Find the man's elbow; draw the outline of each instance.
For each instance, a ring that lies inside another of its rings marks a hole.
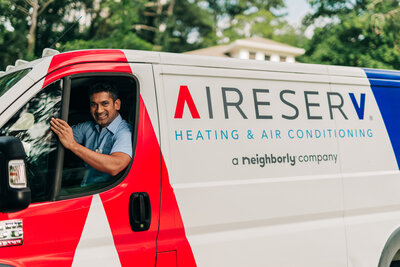
[[[116,169],[110,169],[107,173],[111,175],[111,176],[115,176],[119,174],[119,173],[125,169],[126,168],[120,168]]]
[[[106,173],[112,176],[118,175],[121,171],[122,171],[128,166],[130,161],[131,161],[131,157],[122,153],[116,152],[119,154],[114,155],[113,153],[112,156],[113,158],[109,165],[107,166],[107,170],[105,170]]]
[[[128,160],[127,162],[125,162],[121,164],[121,163],[113,166],[109,166],[111,167],[107,170],[107,173],[111,175],[112,176],[118,175],[121,172],[128,166],[129,162]]]

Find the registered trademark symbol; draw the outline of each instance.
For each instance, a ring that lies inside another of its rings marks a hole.
[[[369,116],[369,119],[372,120],[373,120],[373,116]]]

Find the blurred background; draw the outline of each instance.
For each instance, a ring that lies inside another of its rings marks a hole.
[[[41,56],[42,51],[46,46],[62,51],[92,48],[110,48],[133,49],[244,58],[260,60],[314,63],[392,69],[400,69],[400,0],[249,0],[155,0],[151,1],[135,0],[0,0],[0,70],[4,70],[7,65],[12,65],[18,59],[32,60]]]

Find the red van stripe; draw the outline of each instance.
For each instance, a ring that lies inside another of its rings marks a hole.
[[[161,154],[162,170],[162,195],[160,213],[160,222],[157,243],[157,252],[173,251],[177,251],[177,265],[187,267],[196,266],[195,260],[189,243],[186,237],[184,227],[175,196],[169,180],[169,175],[163,158]],[[66,76],[79,73],[100,72],[117,72],[132,73],[131,69],[123,52],[119,50],[88,50],[86,51],[78,51],[60,54],[53,57],[48,72],[49,75],[45,78],[44,87],[58,79]],[[144,153],[143,157],[148,154],[147,147],[155,147],[160,152],[160,147],[150,118],[142,98],[140,98],[140,125],[145,126],[146,131],[139,131],[148,142],[145,148],[137,148],[136,153]],[[121,239],[114,234],[119,232],[118,227],[118,218],[113,217],[118,209],[113,209],[107,202],[102,200],[112,191],[117,191],[111,190],[100,194],[109,222],[117,250],[122,249],[122,244],[127,241]],[[148,170],[146,166],[138,167],[134,164],[127,178],[115,189],[120,192],[116,196],[121,196],[126,185],[127,180],[136,181],[128,178],[136,175],[140,169],[143,174],[148,174]],[[80,234],[76,239],[76,244],[75,249],[71,251],[72,256],[78,243],[83,230],[84,223],[79,225],[81,227]],[[120,258],[122,265],[131,264],[128,259]],[[86,217],[89,207],[85,211]],[[120,64],[124,62],[128,64]]]
[[[48,72],[49,74],[55,70],[65,66],[81,63],[88,62],[127,62],[125,54],[121,50],[106,49],[102,50],[88,50],[67,52],[53,56]]]
[[[125,54],[120,50],[108,50],[94,50],[76,51],[64,53],[53,56],[47,74],[53,73],[53,75],[48,75],[45,79],[43,87],[60,78],[66,75],[89,72],[119,72],[132,73],[129,64],[120,64],[121,63],[128,63]],[[111,64],[119,62],[119,64]],[[83,63],[91,63],[89,64],[81,64]]]

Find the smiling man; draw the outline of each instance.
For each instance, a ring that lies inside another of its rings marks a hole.
[[[88,171],[83,180],[81,185],[85,186],[109,181],[111,177],[116,175],[124,169],[129,163],[132,156],[132,141],[131,143],[132,130],[131,126],[120,116],[119,112],[121,105],[121,101],[118,97],[118,92],[110,82],[98,82],[89,88],[90,108],[90,112],[94,120],[81,123],[76,125],[71,128],[68,123],[60,119],[52,118],[51,122],[51,128],[65,148],[70,150],[84,161],[88,166]]]

